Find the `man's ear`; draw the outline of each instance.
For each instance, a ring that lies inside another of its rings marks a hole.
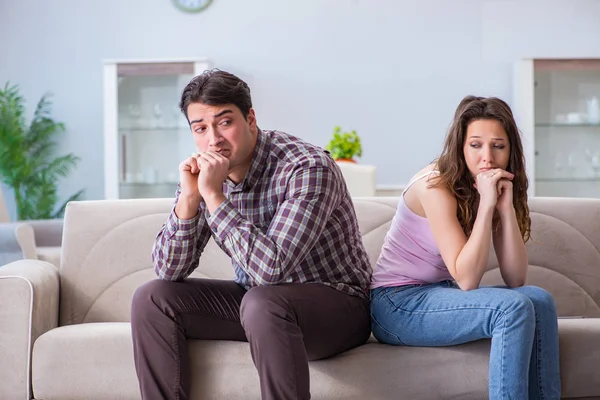
[[[256,127],[256,117],[255,112],[253,108],[250,108],[248,114],[247,118],[246,118],[249,125],[249,126],[253,128]]]

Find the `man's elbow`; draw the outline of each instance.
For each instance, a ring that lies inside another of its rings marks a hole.
[[[271,286],[278,285],[284,283],[285,283],[285,279],[283,279],[282,275],[271,275],[267,276],[262,276],[257,282],[259,285],[264,286]]]
[[[183,276],[167,275],[162,274],[164,275],[157,274],[158,279],[160,280],[174,282],[182,281],[184,278]]]
[[[183,274],[179,274],[169,273],[168,269],[162,269],[158,266],[155,266],[154,269],[155,273],[159,280],[169,281],[173,282],[180,281],[184,279],[184,275]]]
[[[287,282],[287,278],[289,277],[289,271],[284,268],[277,268],[272,270],[268,273],[264,272],[258,275],[255,275],[256,282],[262,286],[270,286],[282,284]]]

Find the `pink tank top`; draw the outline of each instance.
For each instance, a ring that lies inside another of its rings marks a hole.
[[[404,200],[404,193],[418,180],[439,171],[435,170],[418,177],[409,184],[401,195],[398,207],[390,228],[387,234],[372,277],[371,288],[398,286],[410,284],[433,283],[453,279],[443,261],[434,238],[427,219],[416,214],[409,209]]]

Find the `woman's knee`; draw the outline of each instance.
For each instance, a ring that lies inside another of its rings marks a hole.
[[[528,298],[533,304],[536,309],[543,308],[551,310],[555,312],[556,308],[554,299],[552,295],[546,290],[542,288],[535,286],[524,286],[514,289],[514,290],[520,293]]]
[[[529,297],[517,291],[509,290],[502,289],[503,298],[500,300],[501,310],[506,313],[515,312],[527,317],[534,319],[535,315],[535,310],[533,302],[529,298]]]

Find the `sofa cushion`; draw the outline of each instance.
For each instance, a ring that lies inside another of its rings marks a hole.
[[[128,322],[132,296],[137,287],[155,277],[152,269],[151,250],[156,234],[172,208],[172,199],[138,199],[134,200],[73,202],[67,206],[61,270],[61,325],[86,322]],[[527,284],[538,285],[550,291],[555,296],[559,316],[574,316],[600,317],[600,233],[595,222],[600,218],[600,201],[591,199],[545,198],[533,198],[530,202],[533,238],[527,245],[530,263],[534,266],[530,270]],[[398,198],[356,198],[354,202],[362,236],[371,264],[375,266],[386,234],[396,211]],[[219,279],[232,279],[233,271],[228,258],[211,239],[200,260],[200,265],[192,276]],[[483,284],[501,284],[494,252],[490,252],[488,271]]]
[[[61,251],[61,246],[50,246],[42,247],[38,246],[36,249],[38,259],[49,262],[54,265],[58,268],[60,267]]]
[[[481,399],[487,396],[487,375],[489,359],[489,341],[484,340],[458,346],[433,348],[397,347],[380,344],[371,338],[369,343],[329,359],[311,362],[310,366],[312,394],[314,399],[340,398],[362,400],[366,399],[381,400],[395,398],[426,399],[448,397],[466,399]],[[46,400],[61,399],[139,399],[133,359],[130,327],[129,323],[91,323],[61,327],[47,332],[36,341],[33,354],[33,396]],[[220,341],[189,341],[193,372],[192,399],[260,399],[258,377],[253,365],[247,343]],[[600,319],[565,319],[559,321],[563,397],[600,396],[600,372],[594,360],[600,359],[600,349],[597,345],[600,335]],[[437,377],[433,379],[424,379],[424,375]]]
[[[63,249],[63,258],[61,268],[61,325],[88,322],[128,322],[131,299],[136,288],[150,279],[155,279],[152,266],[151,250],[157,233],[172,208],[172,199],[137,199],[133,201],[120,200],[116,201],[78,202],[68,203],[65,219]],[[366,200],[354,201],[360,223],[360,230],[372,264],[374,266],[394,214],[397,200],[390,198],[377,202]],[[192,276],[219,279],[233,279],[234,272],[229,259],[211,238],[201,257],[198,267]]]

